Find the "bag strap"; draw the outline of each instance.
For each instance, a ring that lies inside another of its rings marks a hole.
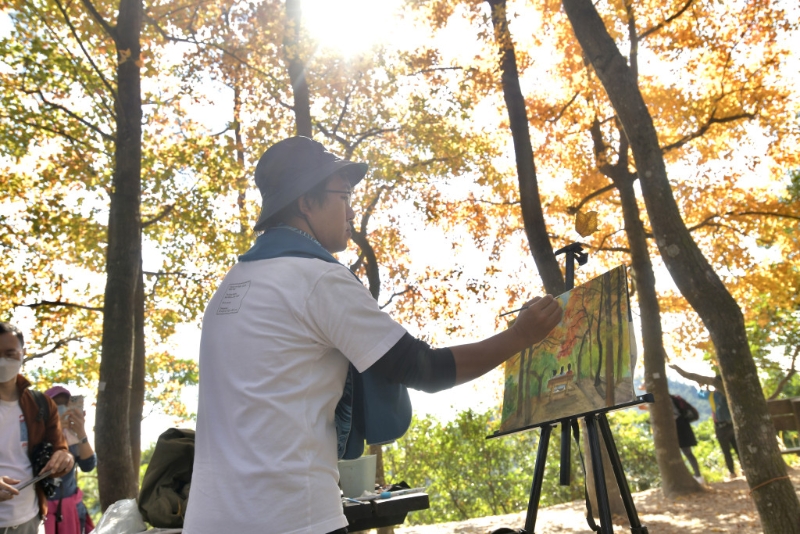
[[[59,499],[57,508],[55,514],[55,534],[59,534],[59,523],[61,523],[63,519],[62,511],[63,493],[60,499]]]
[[[592,508],[587,487],[588,477],[581,446],[579,425],[577,419],[572,419],[572,425],[573,435],[577,446],[582,468],[584,473],[584,490],[586,507],[587,511],[586,516],[587,524],[593,532],[601,532],[601,528],[594,521]]]
[[[43,393],[37,390],[27,390],[30,392],[39,408],[37,416],[35,421],[45,422],[49,419],[50,415],[49,410],[49,405],[45,396]]]

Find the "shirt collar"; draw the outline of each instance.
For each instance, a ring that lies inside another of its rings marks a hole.
[[[293,226],[286,224],[282,223],[275,226],[275,228],[284,228],[290,230],[303,236],[311,240],[318,245],[322,247],[321,243],[312,235],[304,231]]]

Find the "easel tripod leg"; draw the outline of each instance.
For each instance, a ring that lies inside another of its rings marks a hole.
[[[592,469],[595,481],[595,487],[598,505],[600,520],[601,534],[613,534],[613,529],[607,490],[605,483],[605,476],[603,466],[602,452],[601,448],[594,415],[588,415],[585,419],[589,441],[592,463]]]
[[[524,530],[526,534],[534,534],[535,525],[538,511],[538,507],[540,499],[549,441],[552,428],[549,424],[541,427],[540,439],[538,447],[533,480],[528,508]]]
[[[561,439],[560,472],[560,480],[559,482],[561,486],[569,486],[571,482],[571,443],[570,434],[572,419],[568,419],[561,422]]]
[[[632,497],[629,486],[625,477],[621,462],[606,415],[602,414],[598,416],[598,424],[605,443],[614,472],[617,483],[620,490],[622,500],[626,510],[631,528],[632,534],[648,534],[647,528],[641,525]]]

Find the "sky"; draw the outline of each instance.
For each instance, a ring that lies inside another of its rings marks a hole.
[[[359,53],[365,46],[389,39],[403,39],[410,47],[417,33],[393,17],[393,11],[400,4],[400,0],[386,0],[379,2],[364,0],[304,0],[305,21],[311,31],[320,41],[321,45],[337,48],[345,55]],[[477,380],[444,392],[433,394],[411,391],[412,403],[417,414],[428,414],[441,420],[450,420],[459,412],[469,408],[480,412],[498,405],[497,395],[502,383],[502,372],[497,370]],[[406,229],[406,242],[410,248],[412,257],[436,257],[442,246],[441,236],[430,230]],[[497,306],[486,304],[480,309],[475,310],[475,321],[468,329],[472,338],[452,339],[453,344],[479,339],[495,333],[494,321],[496,314],[501,311]],[[174,340],[177,358],[197,359],[199,345],[199,329],[189,326],[181,329]],[[142,441],[145,447],[154,442],[159,434],[176,423],[172,418],[158,415],[150,415],[144,420]],[[442,44],[451,43],[450,50],[444,48],[445,52],[454,55],[475,53],[460,39],[450,38],[446,32],[442,36]],[[476,250],[464,250],[464,264],[480,269],[486,255]],[[668,272],[661,266],[656,274],[660,290],[675,289]],[[197,387],[191,387],[183,392],[182,398],[192,412],[196,405]],[[709,365],[694,360],[685,364],[688,370],[704,373],[710,371]],[[7,15],[0,11],[0,37],[7,34],[12,26]],[[70,388],[76,393],[92,397],[95,393],[90,389]],[[637,343],[641,346],[638,317],[635,321]],[[87,402],[87,420],[93,420],[92,406]],[[203,117],[215,117],[207,109],[198,111]],[[798,65],[798,55],[786,59],[794,65]],[[579,284],[585,273],[579,269],[576,275]],[[207,124],[210,131],[221,131],[213,124]],[[467,28],[452,28],[453,32],[465,31]],[[670,373],[671,378],[680,379],[677,375]]]

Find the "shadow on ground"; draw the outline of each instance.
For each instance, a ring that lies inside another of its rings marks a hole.
[[[670,534],[719,533],[758,534],[762,532],[755,506],[749,495],[749,490],[744,477],[730,481],[707,485],[704,492],[687,497],[670,500],[665,499],[659,489],[654,489],[632,495],[641,523],[648,528],[650,534]],[[524,526],[526,511],[515,514],[480,518],[457,522],[409,527],[395,528],[395,534],[487,534],[501,527],[517,529]],[[536,525],[536,534],[575,533],[591,533],[585,518],[585,506],[582,501],[553,506],[539,510]],[[614,533],[631,533],[626,517],[614,517]],[[790,468],[789,473],[796,489],[800,487],[800,470]]]

